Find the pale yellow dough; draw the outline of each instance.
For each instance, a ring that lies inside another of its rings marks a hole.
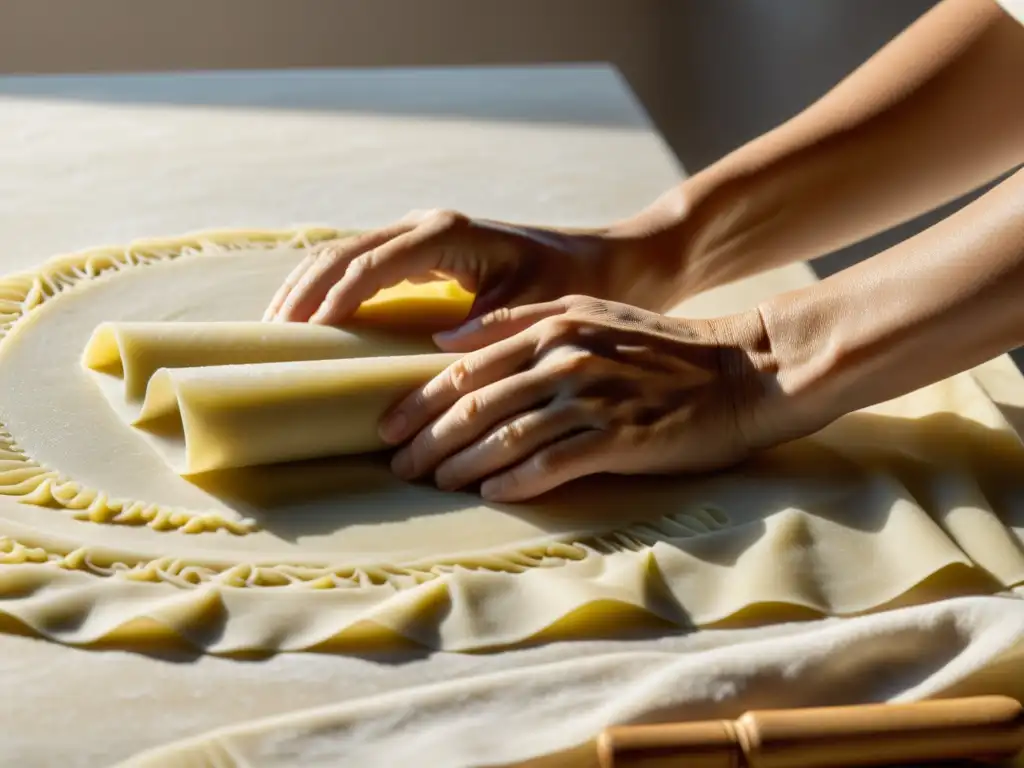
[[[399,335],[363,330],[353,331],[303,323],[219,322],[108,322],[96,327],[83,353],[83,365],[95,372],[123,380],[123,392],[117,396],[131,403],[141,403],[150,379],[160,368],[197,368],[206,366],[339,359],[363,357],[434,353],[438,351],[428,336],[416,334]],[[401,306],[400,300],[392,296],[388,304]]]
[[[397,399],[440,372],[459,356],[439,354],[429,337],[349,331],[300,323],[105,323],[96,329],[83,354],[83,364],[97,375],[99,385],[115,407],[132,424],[148,432],[153,446],[179,474],[189,475],[234,468],[377,451],[386,447],[377,434],[377,421]],[[409,303],[415,304],[417,287],[409,287]],[[401,296],[390,300],[400,311]]]
[[[133,426],[149,381],[152,411],[162,404],[187,433],[192,417],[221,436],[196,452],[196,468],[297,457],[303,443],[285,427],[269,440],[240,414],[262,410],[279,393],[310,423],[329,406],[312,395],[311,370],[334,388],[386,370],[389,387],[402,369],[410,382],[445,362],[429,354],[362,363],[336,350],[329,361],[218,358],[191,359],[202,346],[172,338],[214,323],[256,323],[280,283],[313,242],[340,235],[331,229],[295,232],[229,232],[153,242],[62,257],[32,273],[0,280],[0,495],[0,583],[0,614],[56,641],[85,645],[113,639],[137,647],[174,637],[212,653],[379,646],[396,638],[446,650],[484,649],[543,637],[613,633],[643,617],[677,626],[767,622],[817,615],[846,615],[955,594],[1001,592],[1024,582],[1024,495],[1019,482],[1024,450],[1001,413],[970,373],[847,417],[820,433],[722,473],[699,477],[590,477],[527,505],[488,505],[471,492],[451,493],[398,481],[388,470],[385,454],[320,458],[215,471],[183,478],[157,449],[160,420],[149,419],[148,432]],[[469,307],[466,292],[446,284],[424,299],[385,295],[360,321],[400,318],[388,330],[427,330],[418,320],[446,306],[446,324]],[[374,448],[370,424],[397,390],[358,408],[358,427],[323,449],[331,451]],[[272,377],[247,375],[265,366],[296,384],[270,390]],[[164,350],[152,358],[135,353],[148,329],[164,329],[140,345]]]
[[[385,357],[172,369],[162,369],[151,379],[137,425],[154,432],[172,467],[181,474],[189,475],[225,469],[378,451],[387,446],[378,436],[377,424],[387,409],[399,398],[442,371],[460,356],[436,354],[389,358]]]

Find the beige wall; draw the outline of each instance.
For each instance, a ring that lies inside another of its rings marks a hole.
[[[338,0],[3,0],[0,4],[0,70],[24,72],[188,68],[460,64],[593,59],[620,59],[626,67],[644,72],[652,55],[651,45],[672,3],[659,0]]]
[[[672,3],[663,0],[325,0],[0,0],[0,73],[35,73],[179,69],[454,65],[597,61],[613,61],[622,71],[650,109],[665,109],[661,75],[665,70],[660,44]]]
[[[150,70],[173,69],[460,65],[581,61],[611,61],[621,70],[688,169],[693,171],[808,104],[935,0],[0,0],[0,73]]]

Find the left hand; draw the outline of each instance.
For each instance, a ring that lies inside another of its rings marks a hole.
[[[648,474],[714,469],[737,461],[766,439],[759,431],[759,394],[764,388],[759,371],[772,370],[771,362],[758,358],[760,324],[755,313],[714,320],[688,320],[663,316],[626,305],[585,297],[573,297],[500,310],[471,321],[454,333],[435,337],[444,350],[468,354],[392,408],[381,424],[381,437],[391,444],[408,443],[393,456],[392,468],[400,477],[410,480],[432,474],[438,487],[451,491],[482,480],[481,494],[490,500],[509,502],[532,498],[578,477],[595,473]]]

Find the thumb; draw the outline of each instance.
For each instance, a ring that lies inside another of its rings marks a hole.
[[[497,309],[468,321],[455,329],[435,334],[433,338],[438,347],[445,352],[467,352],[487,346],[517,334],[543,319],[565,313],[568,308],[562,300],[553,301],[510,308],[505,307]]]

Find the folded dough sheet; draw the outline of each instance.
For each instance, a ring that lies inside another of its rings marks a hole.
[[[149,441],[179,474],[190,475],[231,468],[376,451],[386,447],[377,434],[377,422],[393,403],[443,370],[459,356],[439,353],[429,338],[422,335],[343,330],[301,323],[217,322],[104,323],[95,330],[85,350],[82,363],[93,374],[114,408],[128,423],[144,431]]]

